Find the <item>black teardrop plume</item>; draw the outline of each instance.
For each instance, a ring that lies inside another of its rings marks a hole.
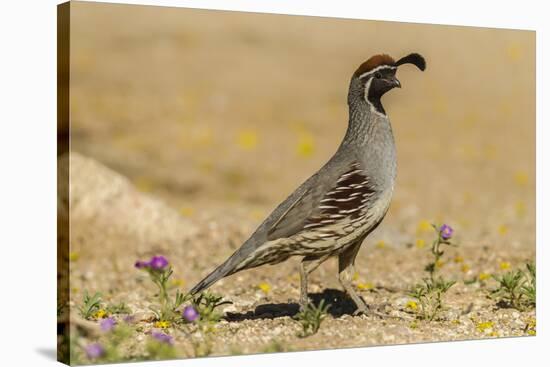
[[[412,53],[398,60],[395,64],[395,66],[399,66],[405,64],[412,64],[419,68],[423,72],[426,68],[426,63],[424,57],[417,53]]]

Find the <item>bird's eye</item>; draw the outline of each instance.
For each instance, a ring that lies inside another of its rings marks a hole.
[[[380,79],[382,77],[381,73],[377,72],[375,74],[375,78]]]

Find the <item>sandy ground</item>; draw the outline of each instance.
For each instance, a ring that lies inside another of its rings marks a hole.
[[[534,260],[534,249],[502,243],[494,246],[488,237],[477,245],[465,242],[447,250],[439,273],[458,282],[445,297],[445,309],[436,321],[420,320],[407,304],[414,299],[407,295],[411,287],[427,275],[422,268],[430,261],[428,246],[420,247],[418,240],[431,238],[432,232],[421,223],[408,241],[406,235],[385,229],[379,231],[378,236],[385,239],[374,243],[366,242],[356,262],[357,274],[354,284],[372,309],[392,317],[353,316],[354,305],[341,291],[336,278],[336,261],[330,260],[311,276],[310,296],[317,305],[323,299],[332,306],[318,334],[305,338],[299,337],[300,325],[291,318],[298,312],[299,281],[298,258],[279,265],[259,268],[236,274],[217,283],[211,290],[233,303],[222,307],[224,317],[215,327],[216,331],[209,336],[213,355],[218,355],[425,342],[528,335],[533,329],[535,310],[520,311],[499,306],[488,294],[497,285],[493,279],[479,280],[483,275],[504,273],[507,269],[522,268],[525,262]],[[76,307],[81,304],[83,291],[102,293],[105,304],[124,302],[129,306],[139,329],[138,336],[128,348],[126,358],[140,356],[143,351],[143,341],[154,327],[153,314],[148,308],[156,304],[156,290],[145,274],[133,267],[134,261],[158,254],[166,255],[174,269],[175,288],[186,290],[228,256],[254,228],[256,222],[243,213],[217,217],[204,216],[188,218],[179,214],[151,195],[142,193],[124,178],[97,163],[74,153],[71,159],[71,170],[84,175],[71,179],[73,193],[83,193],[81,197],[72,196],[72,237],[82,246],[71,251],[71,314],[78,319]],[[194,356],[189,337],[172,327],[168,332],[176,338],[176,345],[182,356]],[[133,211],[132,215],[120,215],[124,209]],[[140,227],[136,226],[135,218],[139,218]]]
[[[213,354],[255,353],[273,350],[299,350],[527,335],[526,327],[534,317],[534,310],[523,312],[498,307],[486,294],[496,285],[492,279],[467,285],[462,280],[478,279],[481,274],[502,274],[505,262],[512,270],[535,258],[534,32],[262,15],[77,3],[73,9],[71,59],[71,150],[79,154],[71,168],[71,292],[72,308],[81,301],[83,291],[101,291],[108,302],[126,301],[140,320],[148,320],[154,289],[133,266],[135,260],[162,253],[172,262],[181,290],[187,290],[235,250],[278,203],[331,156],[345,130],[347,117],[345,101],[350,74],[368,56],[383,51],[398,57],[413,50],[424,54],[429,65],[425,74],[406,67],[398,72],[404,89],[390,93],[383,101],[393,124],[399,157],[398,178],[393,202],[385,221],[365,242],[357,258],[358,275],[355,283],[364,299],[375,308],[400,320],[351,315],[353,307],[339,291],[334,260],[329,260],[311,276],[311,297],[332,302],[331,314],[314,337],[298,338],[299,325],[291,319],[299,293],[298,260],[239,273],[216,284],[212,289],[234,303],[225,307],[226,317],[216,326]],[[431,238],[429,222],[448,223],[455,228],[458,247],[447,251],[441,273],[458,282],[448,294],[442,320],[434,322],[416,320],[407,306],[407,290],[423,278],[429,250],[416,245]],[[186,337],[175,333],[177,345],[186,350]],[[262,283],[269,285],[269,292],[259,290]],[[142,321],[146,331],[152,325]],[[492,321],[492,327],[479,326]]]

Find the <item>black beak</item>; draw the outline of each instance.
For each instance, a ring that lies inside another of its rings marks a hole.
[[[393,88],[401,88],[401,84],[399,80],[395,77],[392,77],[388,79],[389,82]]]

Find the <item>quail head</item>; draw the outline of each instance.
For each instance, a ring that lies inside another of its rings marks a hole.
[[[367,313],[367,306],[351,285],[354,261],[363,241],[382,221],[390,205],[396,174],[396,153],[391,125],[381,102],[381,97],[393,88],[400,88],[401,84],[396,77],[397,68],[404,64],[412,64],[424,71],[426,65],[423,57],[415,52],[396,61],[386,54],[373,56],[359,66],[352,76],[348,94],[349,118],[347,131],[338,149],[328,162],[302,184],[268,216],[250,237],[228,259],[191,289],[190,294],[195,294],[204,290],[220,279],[240,271],[268,264],[277,264],[293,256],[301,256],[301,294],[299,302],[303,308],[308,302],[307,285],[308,275],[330,256],[338,256],[340,284],[358,307],[356,312]]]

